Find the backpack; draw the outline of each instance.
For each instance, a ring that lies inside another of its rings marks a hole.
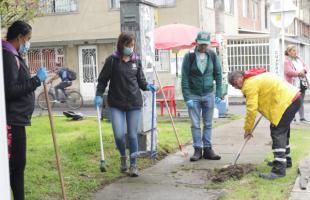
[[[207,49],[207,54],[210,56],[213,63],[213,78],[215,78],[216,74],[214,68],[215,70],[216,60],[216,55],[214,51],[209,49]],[[190,70],[195,60],[196,56],[194,51],[189,51],[189,56]]]
[[[75,72],[68,68],[65,68],[65,69],[67,72],[67,78],[71,81],[76,80],[77,77],[76,72]]]

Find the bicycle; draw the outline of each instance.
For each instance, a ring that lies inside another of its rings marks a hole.
[[[61,99],[59,102],[56,98],[55,91],[55,89],[52,84],[53,83],[48,83],[48,93],[50,104],[52,108],[54,107],[56,103],[64,103],[71,109],[77,109],[83,106],[83,99],[81,94],[77,91],[73,90],[67,91],[67,89],[65,89],[67,96],[63,94],[63,92],[59,92],[59,99]],[[37,103],[40,108],[44,110],[47,110],[47,105],[44,91],[40,93],[37,98]]]

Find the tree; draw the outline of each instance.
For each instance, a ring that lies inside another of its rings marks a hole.
[[[6,28],[11,25],[14,21],[18,20],[29,21],[33,19],[34,17],[38,15],[39,11],[39,4],[40,0],[0,0],[0,10],[1,24],[1,28]]]

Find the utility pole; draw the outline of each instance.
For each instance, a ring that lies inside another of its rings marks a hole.
[[[155,12],[154,9],[156,6],[156,0],[121,0],[120,3],[121,31],[130,33],[135,36],[135,48],[141,60],[144,73],[146,77],[147,82],[152,83],[154,79],[153,67],[155,64],[155,49],[154,36],[155,20],[154,16]],[[152,93],[148,91],[143,93],[143,104],[140,130],[138,131],[139,147],[139,151],[150,150],[151,146],[151,125],[152,117],[150,113],[152,113]],[[157,144],[157,128],[156,117],[156,110],[155,108],[154,137],[154,146],[158,145]]]
[[[225,30],[224,19],[225,18],[224,13],[224,0],[216,0],[214,1],[215,11],[215,30],[216,38],[219,43],[219,58],[221,59],[222,69],[222,92],[226,91],[227,92],[228,90],[228,77],[229,69],[228,64],[227,43],[227,38],[225,34]],[[226,101],[226,106],[228,109],[228,95],[227,93],[225,99]]]

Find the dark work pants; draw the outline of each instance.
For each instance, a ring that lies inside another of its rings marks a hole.
[[[25,127],[23,126],[8,126],[8,130],[9,148],[9,154],[10,160],[9,158],[10,179],[10,183],[14,198],[14,200],[23,200],[25,199],[24,194],[24,173],[26,162],[26,136]]]
[[[65,90],[65,88],[66,88],[72,85],[72,82],[71,81],[69,82],[64,81],[55,86],[55,95],[57,100],[59,100],[59,95],[58,90],[60,89],[63,93],[65,96],[66,97],[68,96]]]
[[[270,126],[272,141],[272,146],[274,157],[272,172],[277,173],[275,174],[285,175],[286,165],[287,160],[286,157],[289,157],[288,162],[292,162],[289,155],[290,151],[289,145],[290,131],[290,124],[294,118],[295,115],[299,109],[301,104],[301,97],[299,97],[287,108],[282,117],[278,125],[276,126],[272,125]]]

